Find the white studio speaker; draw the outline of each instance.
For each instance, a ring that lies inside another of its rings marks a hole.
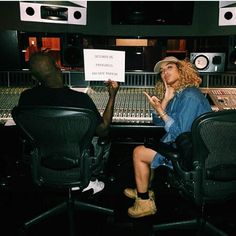
[[[190,53],[190,60],[196,67],[199,72],[224,72],[225,66],[225,53],[217,53],[193,52],[195,53]]]
[[[219,26],[223,26],[236,25],[236,1],[220,1],[219,4]]]
[[[49,1],[45,1],[45,3],[42,2],[44,1],[36,2],[38,1],[30,2],[25,2],[21,1],[19,2],[20,10],[20,19],[23,21],[37,22],[46,23],[54,23],[67,24],[86,25],[87,17],[87,4],[83,4],[84,2],[85,1],[77,1],[77,3],[67,1],[61,2]],[[82,3],[80,6],[79,3],[81,2]],[[63,5],[59,4],[63,2]]]

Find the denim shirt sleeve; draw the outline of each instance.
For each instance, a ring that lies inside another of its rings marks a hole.
[[[181,93],[177,94],[169,104],[166,110],[168,114],[169,118],[167,122],[165,123],[164,127],[167,133],[163,138],[162,141],[167,142],[173,142],[177,137],[180,134],[189,130],[190,132],[193,121],[200,115],[211,110],[211,108],[206,98],[195,90],[193,89],[187,89]]]
[[[158,116],[154,110],[152,113],[152,119],[154,124],[158,126],[163,126],[166,131],[168,131],[171,125],[173,124],[174,120],[169,116],[168,120],[165,122],[160,118]]]
[[[160,119],[155,111],[153,111],[151,112],[152,116],[152,120],[155,125],[160,126],[164,126],[164,121],[163,123],[162,119]]]

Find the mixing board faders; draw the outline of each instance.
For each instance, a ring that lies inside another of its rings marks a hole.
[[[5,88],[0,88],[0,118],[1,122],[5,122],[10,119],[11,119],[11,111],[16,104],[17,106],[21,92],[23,92],[26,88],[15,87],[11,87],[7,88],[3,87]]]
[[[213,88],[211,89],[210,89],[208,93],[211,98],[216,106],[217,106],[219,110],[234,109],[236,109],[236,88],[216,88],[218,89]]]
[[[152,121],[150,105],[146,97],[143,93],[144,90],[151,95],[155,94],[154,88],[120,88],[117,95],[115,103],[114,110],[113,122],[117,122],[140,123],[151,123]],[[99,88],[95,87],[88,90],[88,94],[93,100],[101,114],[103,114],[108,99],[108,95],[106,89],[102,87]]]
[[[114,110],[113,122],[116,123],[132,123],[130,124],[139,123],[143,124],[146,123],[152,123],[151,108],[147,98],[143,93],[145,91],[151,95],[156,95],[156,89],[153,87],[120,87],[119,91],[118,91],[115,103]],[[236,88],[201,88],[202,92],[211,100],[212,109],[215,111],[229,109],[236,109]],[[11,115],[11,111],[14,106],[18,104],[18,102],[20,95],[27,87],[0,87],[0,119],[1,123],[5,123],[7,121],[12,119]],[[105,109],[108,99],[108,93],[106,87],[89,87],[85,89],[78,88],[74,89],[83,92],[87,93],[92,99],[96,105],[101,115],[102,115]]]

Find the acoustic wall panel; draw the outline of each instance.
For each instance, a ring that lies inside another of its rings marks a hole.
[[[6,30],[4,31],[0,31],[0,70],[3,71],[13,71],[21,69],[21,62],[19,45],[18,36],[18,32],[15,30]]]

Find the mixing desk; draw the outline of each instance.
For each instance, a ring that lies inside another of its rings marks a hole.
[[[142,92],[145,91],[150,94],[154,94],[154,88],[148,88],[144,89],[140,88],[120,88],[116,98],[113,122],[142,123],[151,123],[151,115],[150,106]],[[14,106],[17,105],[20,94],[27,88],[14,87],[9,88],[0,88],[0,118],[1,122],[5,122],[11,118],[11,111]],[[85,89],[77,88],[73,88],[74,90],[86,92],[94,101],[100,113],[103,114],[108,98],[108,94],[105,87],[92,87]]]
[[[14,106],[17,105],[21,92],[22,92],[27,88],[15,87],[0,87],[0,119],[1,123],[4,123],[12,119],[11,116],[11,111]]]
[[[156,94],[155,86],[156,82],[160,79],[156,73],[148,72],[126,72],[125,77],[125,82],[121,84],[119,91],[118,91],[114,108],[113,125],[125,124],[127,126],[152,126],[151,109],[149,102],[143,93],[145,90],[148,94],[152,95]],[[208,74],[207,76],[203,75],[203,85],[207,85],[200,88],[209,100],[214,111],[226,109],[236,109],[236,77],[232,74],[224,74],[220,75]],[[19,97],[22,91],[33,86],[29,72],[1,72],[0,89],[0,120],[2,124],[12,119],[11,116],[11,110],[18,102]],[[95,81],[88,83],[84,78],[84,74],[81,72],[63,72],[64,84],[75,90],[87,93],[92,99],[96,105],[100,113],[103,114],[108,98],[108,93],[102,81]],[[222,85],[222,88],[210,87],[210,85],[215,86],[217,80],[217,86]],[[164,91],[158,91],[161,93]]]
[[[154,88],[125,88],[121,87],[117,95],[115,105],[113,120],[113,122],[141,123],[151,123],[152,119],[151,118],[151,111],[149,103],[147,99],[143,93],[144,90],[149,94],[155,94]],[[93,87],[88,89],[87,94],[92,98],[101,114],[103,113],[108,99],[108,95],[105,87],[96,88],[98,87]]]
[[[219,110],[232,109],[236,109],[236,89],[234,88],[226,88],[222,89],[216,88],[218,89],[211,89],[208,94],[211,98],[216,106],[217,106]]]
[[[114,110],[113,123],[126,123],[143,125],[152,123],[151,112],[151,108],[149,103],[147,99],[143,93],[145,91],[151,95],[155,94],[155,88],[153,87],[134,88],[126,87],[120,87],[116,100]],[[214,111],[222,110],[227,109],[236,109],[236,88],[201,88],[202,92],[207,95],[208,99],[211,100],[211,104]],[[24,87],[9,87],[3,88],[3,86],[0,90],[0,118],[1,124],[11,119],[11,110],[18,102],[19,97],[21,92],[28,88]],[[73,88],[74,90],[86,92],[93,100],[97,107],[100,113],[103,114],[108,98],[108,93],[105,87],[89,87],[84,89],[78,88]]]

